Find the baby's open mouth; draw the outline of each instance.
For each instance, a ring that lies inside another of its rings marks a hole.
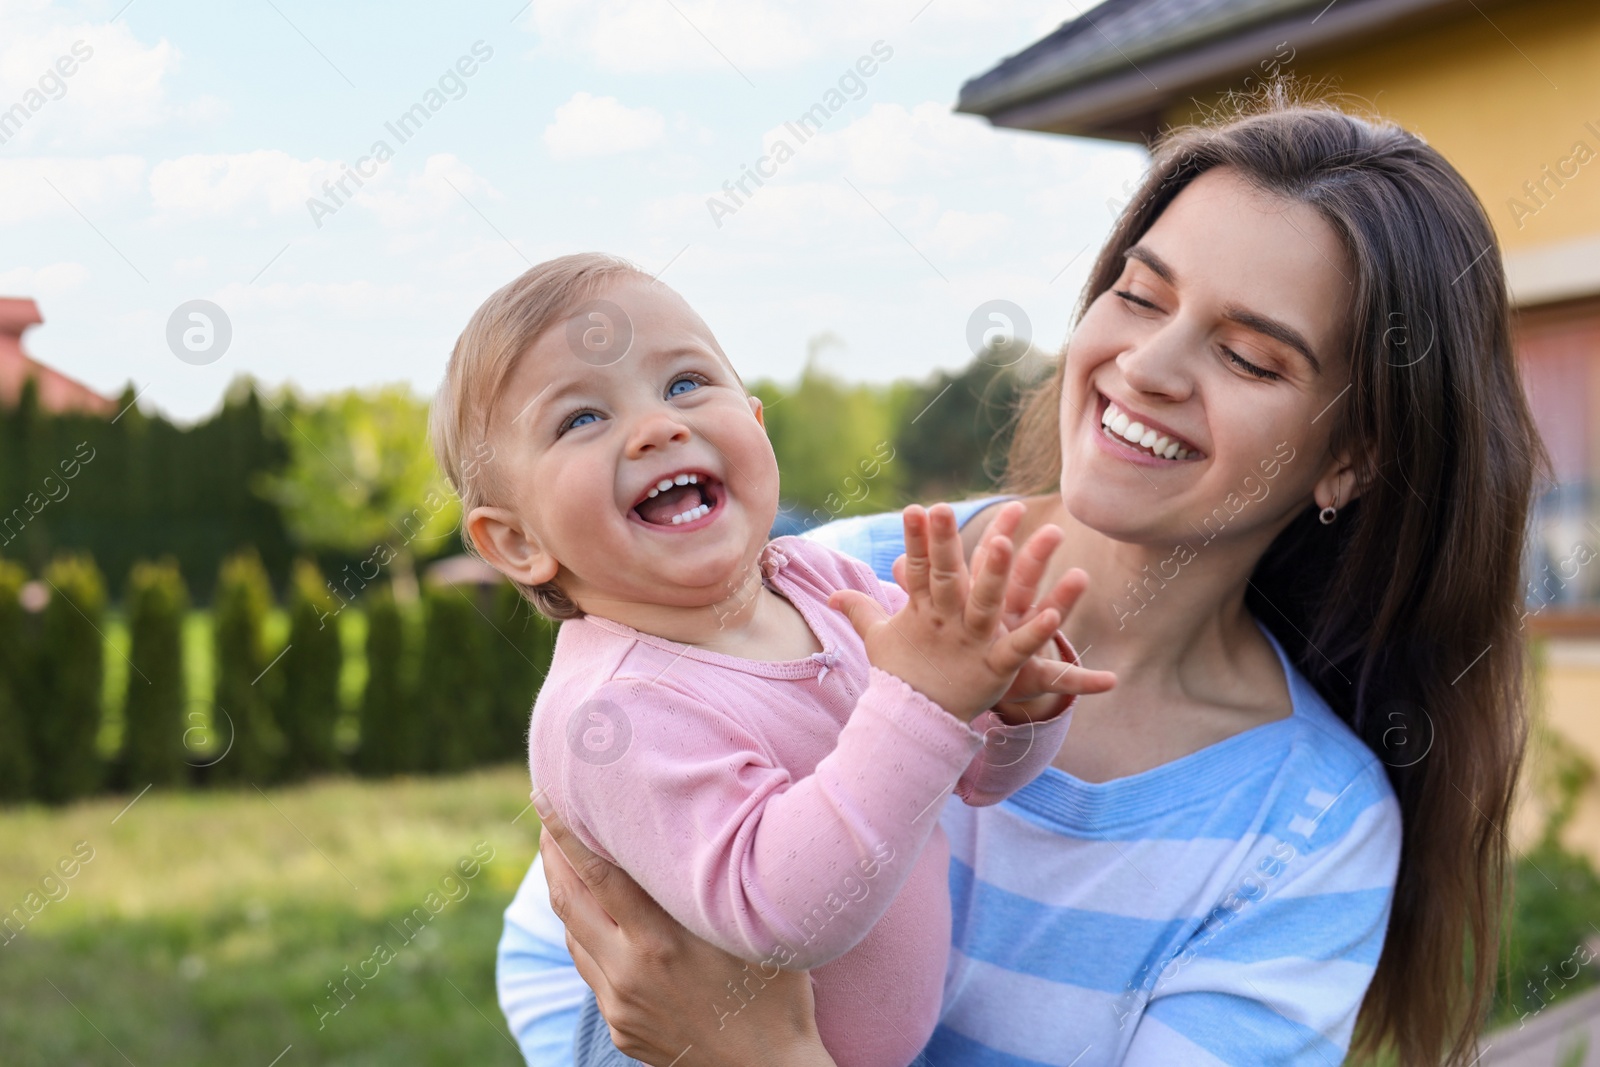
[[[705,472],[681,472],[670,477],[663,477],[632,510],[648,525],[674,526],[692,523],[713,511],[721,502],[723,495],[721,483]]]

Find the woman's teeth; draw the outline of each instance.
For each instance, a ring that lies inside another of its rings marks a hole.
[[[653,498],[662,492],[670,489],[675,485],[698,484],[698,475],[681,473],[671,478],[664,478],[647,494],[647,498]]]
[[[1171,460],[1186,460],[1192,453],[1177,441],[1144,426],[1139,422],[1133,420],[1109,400],[1101,419],[1103,431],[1113,434],[1131,444],[1149,451],[1153,455]]]

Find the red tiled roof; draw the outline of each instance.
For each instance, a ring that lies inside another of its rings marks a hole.
[[[70,411],[109,415],[116,411],[116,401],[100,394],[78,381],[28,356],[21,346],[22,335],[27,328],[44,321],[33,299],[0,297],[0,403],[14,407],[19,401],[25,380],[31,376],[38,380],[40,409],[55,413]]]

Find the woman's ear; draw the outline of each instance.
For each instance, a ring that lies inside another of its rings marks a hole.
[[[1313,488],[1313,495],[1317,508],[1322,509],[1331,506],[1337,509],[1347,505],[1358,497],[1365,483],[1357,460],[1348,454],[1342,454],[1335,458]]]
[[[520,523],[515,513],[503,508],[480,506],[472,509],[467,518],[466,529],[479,553],[495,568],[515,581],[528,586],[537,586],[552,580],[558,572],[560,565]]]

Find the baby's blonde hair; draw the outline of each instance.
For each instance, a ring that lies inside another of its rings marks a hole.
[[[495,402],[519,357],[528,351],[545,331],[563,322],[581,304],[618,279],[629,276],[648,280],[650,276],[624,259],[599,253],[578,253],[541,262],[492,294],[475,312],[458,339],[430,411],[429,430],[436,461],[462,502],[462,540],[468,554],[483,559],[466,528],[466,519],[474,508],[504,502],[504,480],[497,476],[493,450],[487,445]],[[534,586],[512,582],[542,615],[557,620],[579,617],[583,612],[551,581]]]

